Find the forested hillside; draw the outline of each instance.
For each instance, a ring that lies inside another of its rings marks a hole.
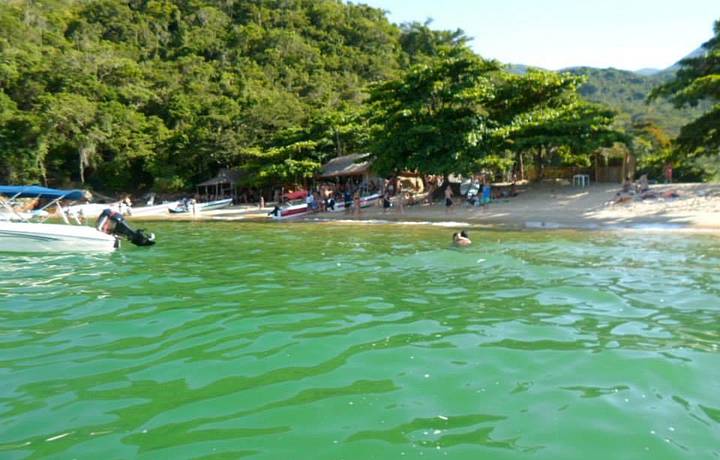
[[[587,82],[580,88],[580,92],[585,99],[605,104],[618,111],[617,123],[624,128],[628,128],[639,122],[653,122],[673,136],[680,132],[680,128],[690,120],[696,118],[709,108],[707,104],[702,104],[697,107],[677,108],[667,101],[657,100],[647,103],[647,99],[653,88],[665,83],[673,78],[675,72],[660,72],[653,75],[643,75],[633,72],[615,69],[602,69],[583,67],[567,69],[570,73],[587,77]]]
[[[244,186],[302,182],[314,175],[322,163],[336,155],[371,151],[380,164],[435,173],[488,168],[507,173],[520,164],[534,162],[540,171],[544,164],[588,165],[594,149],[619,141],[629,144],[629,137],[612,129],[610,125],[640,132],[632,117],[639,114],[674,133],[689,118],[660,101],[646,107],[644,101],[653,84],[650,79],[621,71],[574,70],[589,78],[580,91],[589,101],[601,101],[622,112],[619,123],[608,109],[578,99],[579,77],[535,70],[518,77],[505,71],[496,63],[471,54],[462,31],[435,31],[426,24],[391,25],[382,10],[337,0],[8,0],[0,4],[0,182],[84,186],[106,191],[186,191],[224,167],[241,168]]]
[[[46,181],[58,185],[69,180],[84,181],[111,189],[136,189],[153,185],[166,190],[180,189],[215,172],[221,166],[255,162],[254,178],[289,175],[307,169],[293,162],[293,151],[309,149],[318,162],[330,155],[353,150],[359,139],[353,132],[353,119],[369,82],[391,78],[408,58],[401,49],[400,30],[388,22],[381,10],[329,0],[183,1],[156,0],[42,1],[14,0],[0,4],[0,170],[6,181]]]

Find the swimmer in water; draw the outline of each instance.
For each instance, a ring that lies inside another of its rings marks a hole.
[[[472,243],[468,236],[468,235],[465,231],[461,231],[463,232],[453,234],[453,244],[457,246],[468,246]]]

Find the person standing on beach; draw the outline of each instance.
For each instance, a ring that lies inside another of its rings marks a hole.
[[[665,166],[665,172],[664,170],[665,175],[665,179],[666,183],[671,184],[672,182],[672,178],[673,170],[672,163],[668,162]]]
[[[397,198],[398,210],[400,214],[404,214],[404,193],[402,185],[402,184],[398,179],[396,188],[397,192],[397,195],[396,193]]]
[[[383,206],[383,213],[386,213],[388,209],[389,209],[391,205],[391,201],[390,192],[386,190],[383,196],[382,204]]]
[[[361,205],[361,201],[360,192],[361,191],[357,190],[354,195],[353,199],[354,205],[354,213],[355,217],[360,215]]]
[[[349,214],[351,212],[352,202],[352,193],[351,195],[349,184],[346,184],[345,187],[343,194],[344,208],[346,214]]]
[[[483,178],[482,193],[482,202],[483,210],[486,210],[491,200],[491,187],[487,179]]]
[[[453,205],[453,199],[452,201],[453,194],[452,189],[450,184],[448,183],[446,186],[444,194],[445,195],[445,199],[446,213],[450,212]]]

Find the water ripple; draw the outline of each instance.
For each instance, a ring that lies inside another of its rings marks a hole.
[[[718,458],[720,411],[716,397],[719,378],[720,241],[716,237],[571,232],[504,232],[472,230],[474,246],[460,250],[449,245],[450,229],[420,226],[300,224],[156,223],[153,229],[162,239],[153,249],[129,248],[104,256],[51,255],[35,257],[0,254],[0,458],[285,458],[309,455],[317,459],[418,457],[434,454],[459,458],[576,458],[578,452],[589,458]]]

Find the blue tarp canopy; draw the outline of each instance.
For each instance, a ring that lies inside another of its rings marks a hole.
[[[63,190],[53,189],[37,186],[6,186],[0,185],[0,195],[4,195],[9,197],[28,198],[33,198],[37,197],[45,199],[56,199],[60,198],[68,200],[82,200],[85,196],[85,192],[81,190]]]

